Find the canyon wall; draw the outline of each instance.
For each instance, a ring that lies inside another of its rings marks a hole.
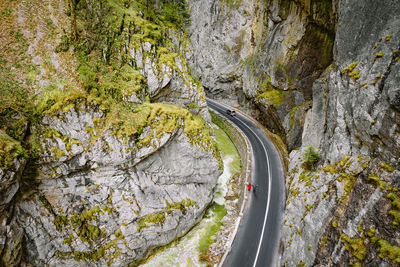
[[[146,257],[156,248],[167,244],[186,233],[202,216],[212,199],[217,179],[221,172],[221,160],[215,144],[203,88],[191,75],[185,60],[187,41],[182,27],[186,16],[183,7],[169,2],[147,7],[145,1],[118,2],[112,1],[60,1],[13,1],[0,3],[1,44],[0,93],[0,265],[13,266],[30,265],[67,266],[119,266],[137,262]]]
[[[189,31],[195,51],[189,61],[194,74],[200,79],[210,97],[225,101],[251,114],[269,129],[280,135],[290,151],[290,164],[286,179],[288,193],[282,239],[282,266],[330,266],[367,265],[394,266],[400,262],[398,226],[399,222],[398,189],[399,161],[399,112],[398,105],[400,32],[399,7],[395,1],[278,1],[204,1],[191,1],[192,25]],[[314,159],[304,156],[304,152],[316,151]]]

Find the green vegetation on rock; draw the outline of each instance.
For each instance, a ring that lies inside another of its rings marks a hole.
[[[362,262],[366,257],[367,255],[367,250],[364,244],[364,243],[363,239],[359,238],[351,238],[345,234],[343,232],[340,236],[343,242],[347,243],[346,247],[345,245],[346,250],[350,250],[351,249],[352,256],[356,257],[358,260]]]
[[[168,214],[172,213],[172,210],[180,210],[185,216],[186,212],[186,209],[192,206],[196,205],[196,202],[190,199],[191,198],[186,198],[179,202],[169,203],[167,199],[166,202],[167,208],[167,212]]]
[[[257,94],[257,98],[260,99],[266,99],[269,103],[269,104],[274,106],[278,106],[284,103],[285,97],[287,93],[287,92],[280,88],[276,88],[272,85],[271,81],[271,77],[267,75],[265,75],[264,80],[264,82],[260,85],[258,91],[261,92]]]
[[[354,69],[358,66],[359,62],[357,61],[352,63],[351,63],[348,67],[342,70],[342,74],[345,75],[347,75],[353,79],[353,81],[357,81],[361,76],[359,71],[354,71]]]
[[[267,91],[257,95],[258,98],[262,98],[268,100],[271,105],[276,106],[282,105],[284,103],[286,92],[283,90],[276,89],[272,89],[272,90]]]
[[[25,151],[22,147],[20,142],[14,139],[8,135],[0,132],[0,169],[8,169],[13,163],[14,159],[20,156],[26,156],[26,152]]]
[[[233,142],[229,140],[229,142],[224,142],[222,141],[226,139],[224,138],[229,138],[221,128],[216,128],[214,130],[217,142],[217,147],[222,155],[228,155],[233,156],[233,158],[229,165],[231,172],[234,174],[240,171],[241,169],[241,160],[238,152],[236,147],[233,143]]]
[[[377,242],[380,247],[380,252],[378,255],[379,257],[384,258],[389,258],[394,263],[400,264],[400,247],[398,246],[392,245],[387,241],[383,239],[379,239]]]
[[[394,227],[398,227],[400,224],[400,197],[394,193],[390,193],[386,195],[387,198],[391,200],[391,204],[393,209],[388,212],[389,215],[393,216],[394,220],[393,221],[393,225]]]
[[[199,249],[200,253],[205,254],[207,251],[209,247],[213,242],[213,238],[215,234],[219,231],[222,225],[222,219],[226,214],[227,212],[224,205],[220,205],[215,204],[210,208],[213,213],[216,214],[214,223],[208,225],[206,230],[204,234],[201,237],[199,243]]]
[[[380,58],[384,57],[385,53],[384,52],[380,52],[376,54],[376,58]]]
[[[372,173],[371,173],[368,178],[369,181],[374,181],[379,187],[382,191],[387,189],[386,188],[387,183],[379,178],[376,174]]]
[[[145,228],[149,228],[148,223],[157,224],[161,224],[165,221],[166,217],[164,212],[158,212],[160,213],[155,213],[149,214],[139,220],[137,228],[137,231],[141,231],[141,229]]]
[[[393,172],[394,170],[394,168],[387,164],[382,162],[380,165],[380,167],[388,171],[389,172]]]
[[[303,158],[304,162],[302,166],[307,170],[309,170],[313,168],[313,167],[320,159],[319,153],[317,152],[313,146],[309,146],[304,150],[303,154]]]

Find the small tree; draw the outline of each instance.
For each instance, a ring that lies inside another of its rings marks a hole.
[[[303,152],[303,156],[304,162],[303,167],[306,169],[310,169],[315,166],[313,165],[316,163],[320,160],[320,157],[318,153],[313,146],[310,146],[306,148],[307,149]]]

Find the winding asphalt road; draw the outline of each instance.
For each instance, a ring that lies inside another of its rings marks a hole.
[[[248,194],[248,199],[240,226],[230,251],[223,264],[224,267],[248,267],[246,266],[260,267],[279,266],[279,257],[278,253],[280,238],[280,229],[283,217],[285,193],[283,169],[279,155],[271,141],[267,137],[261,128],[260,128],[251,120],[239,113],[234,116],[228,115],[226,112],[229,107],[221,105],[214,101],[208,99],[207,103],[209,107],[228,119],[234,124],[241,129],[248,138],[253,149],[253,168],[251,183],[257,185],[256,191],[252,192]]]

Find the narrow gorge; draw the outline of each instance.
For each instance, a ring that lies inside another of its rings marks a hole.
[[[212,266],[220,263],[225,248],[219,240],[228,240],[233,233],[231,227],[239,216],[241,193],[246,191],[246,183],[233,173],[225,198],[230,207],[222,211],[216,208],[219,178],[226,169],[224,145],[228,143],[215,123],[230,135],[207,106],[206,97],[236,109],[238,113],[254,118],[265,130],[282,156],[286,193],[277,266],[398,266],[400,262],[400,7],[398,0],[41,0],[12,0],[0,2],[0,266],[136,266],[185,238],[185,234],[203,223],[211,209],[225,218],[220,232],[209,234],[207,244],[196,261],[174,262],[167,266]],[[236,166],[235,171],[244,173],[242,139],[234,142],[242,159],[241,169]]]

